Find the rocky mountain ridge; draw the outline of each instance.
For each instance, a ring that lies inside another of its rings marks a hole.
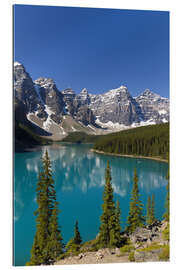
[[[65,136],[70,132],[78,131],[95,134],[102,134],[138,126],[165,122],[169,122],[169,99],[161,97],[147,89],[143,93],[134,99],[129,92],[126,86],[120,86],[119,88],[110,90],[103,94],[94,95],[89,93],[87,89],[85,88],[77,95],[73,89],[68,88],[60,92],[52,78],[44,78],[42,77],[33,81],[31,77],[26,71],[23,65],[15,61],[14,66],[14,97],[23,104],[26,116],[29,121],[46,131],[52,134],[52,139],[59,139]]]

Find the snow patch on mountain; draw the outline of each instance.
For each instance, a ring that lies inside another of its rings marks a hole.
[[[29,121],[36,125],[38,124],[32,120],[31,117],[32,116],[34,116],[34,113],[28,113],[26,116]]]
[[[14,82],[15,98],[24,104],[27,117],[31,122],[36,121],[35,124],[51,132],[52,134],[73,132],[77,130],[82,130],[86,132],[100,134],[100,132],[104,133],[112,131],[117,131],[134,127],[159,123],[165,123],[169,121],[169,100],[153,92],[149,89],[145,89],[143,93],[136,97],[132,97],[126,86],[122,85],[117,88],[108,91],[102,94],[89,94],[87,89],[83,88],[81,92],[77,95],[70,87],[60,92],[55,83],[51,78],[45,78],[41,77],[33,82],[31,77],[26,71],[23,65],[18,62],[14,62]]]
[[[88,127],[94,131],[96,131],[96,129],[90,125],[87,125]]]
[[[126,129],[129,127],[127,126],[122,124],[116,123],[118,122],[114,123],[111,121],[109,121],[106,123],[101,122],[99,119],[96,119],[95,123],[96,121],[96,125],[97,124],[103,128],[106,128],[112,130],[121,130]]]
[[[55,113],[50,109],[50,107],[46,105],[45,106],[45,110],[49,117],[50,116]]]
[[[168,112],[165,110],[160,110],[159,113],[160,115],[165,114]]]
[[[68,135],[67,134],[64,129],[64,128],[60,126],[61,130],[62,130],[62,134],[64,135]]]
[[[14,61],[14,67],[18,66],[22,66],[22,64],[16,61],[15,63]]]
[[[78,130],[76,129],[72,126],[71,125],[71,129],[76,132]]]
[[[46,120],[43,124],[43,128],[47,131],[49,131],[51,126],[53,122],[53,121],[48,114],[48,118]]]

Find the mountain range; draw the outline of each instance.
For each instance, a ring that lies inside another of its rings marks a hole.
[[[48,136],[55,140],[61,139],[72,132],[78,131],[85,132],[89,134],[104,134],[138,126],[169,122],[169,99],[161,96],[147,89],[137,97],[133,97],[129,92],[127,87],[122,85],[118,88],[110,90],[102,94],[90,94],[85,87],[78,95],[74,90],[70,88],[60,91],[57,87],[54,81],[50,78],[41,77],[34,81],[21,63],[14,62],[14,91],[15,117],[16,121],[25,124],[29,123],[34,129],[42,135]]]

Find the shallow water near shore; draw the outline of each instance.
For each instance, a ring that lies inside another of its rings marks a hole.
[[[152,160],[136,158],[119,157],[108,155],[101,155],[90,151],[92,145],[84,144],[74,145],[76,144],[56,144],[45,146],[35,149],[31,152],[20,153],[16,153],[14,159],[14,265],[23,266],[30,258],[30,253],[36,228],[34,212],[37,208],[36,199],[36,186],[39,172],[41,168],[41,156],[47,148],[52,164],[52,168],[60,211],[59,218],[59,222],[61,229],[64,243],[66,243],[73,235],[75,221],[78,220],[79,224],[79,228],[83,241],[86,241],[95,238],[98,232],[100,223],[99,219],[102,212],[102,198],[104,186],[104,175],[108,159],[110,162],[113,188],[114,190],[114,199],[120,201],[122,230],[125,228],[129,209],[129,203],[132,186],[132,182],[134,169],[136,167],[139,179],[139,188],[142,200],[145,210],[148,195],[155,194],[155,210],[156,218],[161,219],[165,209],[164,207],[166,194],[166,187],[167,183],[166,178],[168,167],[167,163]]]

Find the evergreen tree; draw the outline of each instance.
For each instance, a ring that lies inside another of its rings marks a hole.
[[[102,206],[103,212],[100,218],[101,222],[100,226],[98,239],[98,243],[100,247],[107,247],[118,246],[120,242],[120,227],[119,220],[120,212],[119,205],[118,205],[116,210],[115,204],[113,200],[113,190],[111,180],[112,180],[111,176],[111,172],[109,164],[109,160],[107,163],[107,167],[105,173],[105,184],[103,196],[103,202]]]
[[[148,196],[147,205],[147,211],[146,220],[146,224],[149,225],[151,224],[151,217],[150,219],[151,211],[151,198],[152,197]]]
[[[49,224],[49,236],[47,246],[49,257],[51,261],[51,262],[55,262],[58,257],[63,253],[63,248],[62,241],[61,232],[58,225],[58,213],[60,212],[58,209],[58,204],[56,201],[54,204],[54,208],[53,208]]]
[[[155,199],[154,194],[152,194],[151,207],[151,213],[150,218],[151,216],[151,225],[155,220]]]
[[[62,252],[62,240],[61,233],[58,227],[58,207],[57,209],[58,204],[56,201],[56,194],[54,186],[54,181],[52,177],[51,163],[48,154],[47,149],[43,158],[42,156],[42,164],[43,170],[39,173],[39,177],[36,190],[37,196],[37,201],[38,207],[35,212],[36,218],[36,233],[34,239],[34,241],[31,252],[31,258],[27,265],[37,265],[44,264],[48,265],[55,261],[55,260]]]
[[[74,237],[67,243],[66,247],[67,253],[77,254],[79,252],[80,248],[80,247],[82,240],[79,230],[78,225],[78,221],[76,221],[74,231]]]
[[[111,177],[111,173],[109,164],[109,160],[107,163],[107,167],[105,173],[105,184],[103,196],[103,202],[104,202],[102,206],[103,212],[100,218],[101,222],[99,236],[99,242],[102,247],[106,247],[109,246],[110,242],[110,231],[112,228],[114,222],[115,224],[115,205],[113,199],[113,190],[111,182],[112,178]],[[111,227],[110,226],[111,223]]]
[[[34,239],[34,241],[31,251],[31,260],[25,264],[27,265],[25,266],[28,266],[38,265],[44,262],[39,258],[41,258],[41,254],[38,243],[37,234],[36,232]]]
[[[120,232],[121,230],[121,224],[120,226],[121,220],[121,212],[120,207],[119,200],[117,200],[116,207],[116,211],[117,225],[119,229]]]
[[[115,217],[113,225],[111,228],[110,233],[110,246],[115,247],[120,247],[121,245],[121,236],[120,231],[121,233],[120,218],[120,214],[121,214],[119,205],[119,201],[118,199],[116,206],[115,213]],[[111,216],[114,218],[114,215]]]
[[[152,201],[150,196],[148,196],[147,209],[146,221],[147,225],[148,225],[152,224],[155,220],[155,203],[154,194],[152,195]]]
[[[140,196],[138,186],[138,177],[135,168],[134,172],[133,185],[132,193],[130,201],[130,208],[128,217],[127,221],[128,225],[127,228],[128,232],[133,232],[138,227],[142,227],[144,224],[144,218],[142,212],[143,208],[143,204],[141,202],[139,198]]]
[[[78,226],[78,222],[77,220],[75,224],[74,237],[74,243],[78,245],[80,245],[82,241],[82,238],[81,238]]]

